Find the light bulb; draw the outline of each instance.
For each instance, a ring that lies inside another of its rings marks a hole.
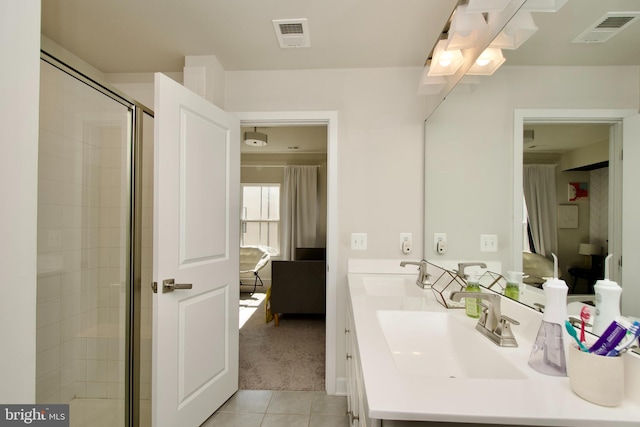
[[[483,67],[489,64],[492,61],[488,58],[480,56],[476,61],[476,64]]]
[[[444,51],[441,55],[439,62],[440,66],[444,67],[448,67],[452,63],[453,55],[451,52]]]

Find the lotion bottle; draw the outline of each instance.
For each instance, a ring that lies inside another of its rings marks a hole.
[[[558,263],[556,255],[552,253],[554,260],[554,278],[547,280],[543,285],[545,297],[545,308],[541,325],[528,362],[531,367],[541,373],[556,376],[567,376],[564,340],[564,323],[568,316],[566,307],[568,288],[565,282],[558,278]]]
[[[620,304],[622,289],[615,281],[609,280],[610,262],[613,254],[609,254],[604,261],[604,265],[605,271],[603,280],[598,280],[594,286],[594,290],[596,298],[595,307],[595,313],[592,330],[594,334],[601,335],[606,329],[620,314]]]
[[[507,274],[507,281],[506,286],[504,291],[504,295],[514,300],[518,301],[520,296],[520,289],[524,272],[520,272],[508,271]]]
[[[477,298],[465,298],[465,308],[467,316],[474,318],[478,318],[481,312],[481,308],[478,304]],[[467,285],[465,288],[465,292],[480,292],[479,279],[475,273],[468,278]]]

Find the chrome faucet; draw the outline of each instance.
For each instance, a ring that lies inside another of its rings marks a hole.
[[[419,274],[415,284],[422,288],[424,288],[432,285],[431,284],[428,279],[429,279],[429,275],[427,272],[427,261],[424,259],[418,262],[412,261],[402,261],[400,264],[401,267],[405,267],[407,265],[417,265],[419,268]]]
[[[457,276],[463,279],[465,279],[469,276],[465,275],[464,271],[466,267],[474,266],[478,266],[482,268],[487,268],[486,264],[482,262],[469,262],[465,263],[458,263],[458,265]]]
[[[478,303],[482,308],[482,313],[475,328],[497,345],[505,347],[518,347],[517,341],[511,330],[511,324],[519,325],[518,321],[501,314],[501,296],[497,294],[485,292],[470,292],[460,291],[451,293],[450,298],[454,301],[459,302],[463,298],[474,298],[484,300]]]

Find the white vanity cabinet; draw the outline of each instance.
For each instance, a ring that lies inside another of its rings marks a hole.
[[[363,427],[372,426],[367,417],[364,402],[364,390],[356,337],[352,312],[351,307],[348,307],[347,313],[345,333],[346,345],[346,374],[347,396],[347,414],[350,427]]]

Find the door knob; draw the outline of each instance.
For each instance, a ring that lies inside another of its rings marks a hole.
[[[174,279],[165,279],[167,280],[163,280],[163,284],[162,291],[164,293],[172,292],[177,289],[192,289],[192,284],[176,284]]]

